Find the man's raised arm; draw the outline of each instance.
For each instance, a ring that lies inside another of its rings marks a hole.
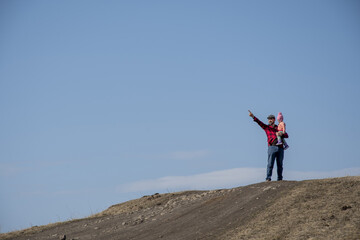
[[[252,117],[254,121],[258,123],[260,127],[264,129],[268,127],[268,126],[254,116],[252,112],[249,110],[248,110],[249,112],[249,116]]]

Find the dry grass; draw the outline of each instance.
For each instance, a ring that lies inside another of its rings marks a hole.
[[[165,205],[169,200],[174,199],[172,200],[186,196],[195,195],[193,194],[203,193],[200,191],[185,191],[183,192],[172,193],[162,194],[158,194],[158,193],[140,198],[111,206],[106,210],[97,214],[93,215],[93,217],[100,217],[108,215],[116,215],[124,213],[129,213],[138,211],[143,209],[152,208],[155,206],[161,205]]]
[[[326,240],[333,239],[360,239],[360,177],[347,177],[341,178],[308,181],[303,181],[301,185],[295,188],[286,195],[282,197],[264,211],[254,218],[247,224],[227,233],[224,239],[238,240],[241,239],[267,239],[271,240],[280,239],[322,239]]]

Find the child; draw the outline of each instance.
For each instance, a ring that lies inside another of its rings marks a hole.
[[[278,123],[279,121],[278,128],[278,132],[276,132],[278,142],[277,145],[284,145],[284,150],[288,149],[289,147],[285,140],[286,139],[280,138],[282,137],[278,134],[280,133],[284,134],[286,131],[286,125],[283,121],[283,116],[281,112],[279,112],[277,117]]]

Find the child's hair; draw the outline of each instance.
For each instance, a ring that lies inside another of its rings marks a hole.
[[[279,112],[277,118],[278,121],[283,121],[283,116],[281,112]]]

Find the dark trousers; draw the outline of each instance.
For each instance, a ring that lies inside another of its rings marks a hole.
[[[274,165],[275,160],[276,158],[277,169],[277,173],[278,177],[277,180],[282,180],[283,178],[282,171],[283,173],[283,165],[284,153],[284,149],[280,147],[276,146],[269,146],[268,149],[268,158],[267,171],[267,175],[266,179],[267,179],[271,180],[272,172]]]

